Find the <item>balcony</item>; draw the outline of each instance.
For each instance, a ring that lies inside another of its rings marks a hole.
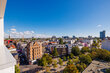
[[[5,47],[4,42],[4,18],[5,8],[7,0],[0,0],[0,73],[15,73],[15,69],[16,61],[11,54],[7,48]]]

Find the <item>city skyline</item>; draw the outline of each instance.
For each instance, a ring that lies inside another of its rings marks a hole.
[[[29,1],[22,0],[22,3],[21,0],[13,1],[15,0],[11,0],[7,2],[7,4],[5,16],[5,34],[6,36],[10,34],[9,33],[13,35],[13,37],[22,37],[24,36],[32,37],[32,35],[36,37],[36,36],[43,37],[49,37],[54,35],[58,37],[61,36],[71,36],[71,38],[74,34],[77,37],[87,37],[88,35],[92,36],[96,36],[99,37],[99,32],[103,30],[106,30],[106,35],[109,36],[110,32],[109,27],[110,29],[110,20],[109,22],[110,14],[110,8],[109,10],[110,4],[109,6],[110,1],[109,0],[103,1],[105,0],[82,0],[68,0],[70,1],[62,0],[45,0],[32,0],[31,2]],[[23,35],[25,34],[25,36]],[[20,35],[22,36],[19,36]]]

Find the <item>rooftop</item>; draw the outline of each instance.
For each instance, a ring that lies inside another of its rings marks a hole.
[[[105,73],[105,69],[110,68],[110,62],[98,61],[95,60],[93,61],[92,62],[82,73]]]

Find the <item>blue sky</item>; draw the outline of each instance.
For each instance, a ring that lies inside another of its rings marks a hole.
[[[8,0],[5,15],[5,33],[7,33],[8,34],[11,29],[15,31],[14,32],[20,33],[28,31],[28,32],[31,31],[35,33],[33,34],[37,34],[41,36],[50,36],[54,35],[59,36],[63,36],[65,35],[72,36],[74,35],[79,37],[80,36],[86,36],[90,35],[95,36],[99,36],[99,32],[103,30],[106,30],[107,34],[107,36],[110,36],[110,0]]]

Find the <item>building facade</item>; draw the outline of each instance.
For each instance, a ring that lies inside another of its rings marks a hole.
[[[101,42],[103,43],[102,44],[101,48],[104,49],[109,50],[110,52],[110,40],[105,40]]]
[[[101,32],[100,33],[100,39],[105,39],[105,32],[106,34],[105,30]]]
[[[52,53],[55,47],[56,49],[57,47],[57,51],[59,55],[60,56],[67,55],[68,53],[68,49],[66,45],[52,44],[54,45],[48,45],[47,47],[50,51]]]
[[[78,40],[76,39],[63,39],[63,42],[65,42],[69,44],[73,44]]]
[[[42,56],[42,43],[40,42],[32,42],[28,43],[25,49],[26,49],[26,56],[29,61],[29,62],[33,62],[36,61],[36,60],[41,58]]]

